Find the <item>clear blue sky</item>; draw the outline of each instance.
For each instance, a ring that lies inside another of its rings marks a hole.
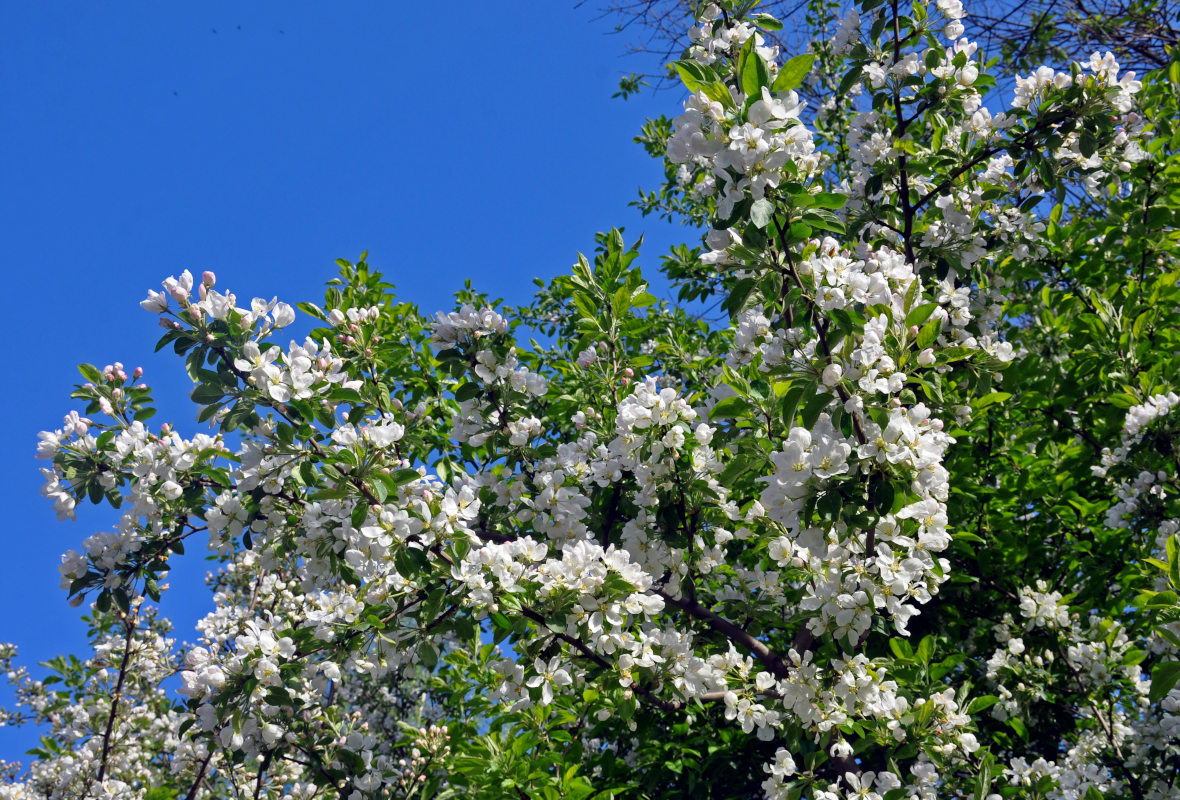
[[[7,3],[0,35],[0,184],[4,199],[0,238],[5,264],[3,338],[9,346],[0,438],[0,490],[5,513],[0,578],[7,611],[0,622],[0,640],[17,642],[28,665],[62,652],[83,652],[84,628],[57,586],[59,555],[114,519],[87,504],[73,523],[59,523],[38,491],[42,482],[33,456],[37,431],[61,425],[80,361],[144,366],[162,409],[153,424],[173,418],[187,434],[197,430],[182,364],[174,357],[154,356],[155,319],[136,304],[167,275],[211,269],[239,296],[318,301],[337,257],[353,259],[362,251],[398,285],[399,294],[429,311],[446,307],[464,279],[515,303],[531,296],[531,278],[561,275],[598,230],[625,225],[628,237],[647,232],[643,263],[651,275],[668,245],[690,234],[641,217],[627,206],[640,186],[656,186],[661,168],[630,141],[646,116],[677,111],[675,93],[611,100],[620,74],[653,66],[623,57],[626,41],[569,0],[540,3],[262,2],[238,3],[59,2]],[[178,565],[162,605],[184,640],[209,601],[198,583],[206,565],[196,547]],[[35,735],[0,730],[0,758],[23,758]]]

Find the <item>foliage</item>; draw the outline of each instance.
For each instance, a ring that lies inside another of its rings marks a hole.
[[[64,519],[85,499],[122,508],[121,524],[63,557],[63,585],[74,602],[92,601],[95,655],[54,661],[51,682],[11,670],[26,716],[52,726],[27,773],[9,769],[0,797],[509,797],[1170,798],[1180,772],[1177,374],[1179,139],[1167,127],[1180,111],[1180,61],[1138,82],[1108,55],[1015,79],[1016,98],[1001,111],[993,78],[965,38],[958,0],[913,5],[869,0],[839,23],[808,52],[788,57],[761,36],[780,22],[740,2],[700,7],[687,52],[672,67],[690,94],[681,117],[648,123],[642,141],[667,167],[668,184],[645,198],[649,210],[709,226],[701,247],[679,246],[663,261],[678,301],[658,300],[639,268],[639,248],[614,229],[524,308],[508,308],[467,287],[433,321],[402,300],[365,259],[340,263],[321,305],[258,300],[243,308],[211,275],[171,277],[142,303],[166,329],[159,343],[185,360],[205,434],[150,427],[151,391],[119,364],[82,367],[81,408],[41,440],[47,495]],[[180,656],[151,610],[173,558],[204,539],[222,568],[210,579],[217,605]],[[299,309],[312,330],[286,348],[270,343]],[[831,98],[804,117],[804,82]],[[159,686],[176,669],[182,703]],[[723,326],[702,320],[702,303],[721,309]]]

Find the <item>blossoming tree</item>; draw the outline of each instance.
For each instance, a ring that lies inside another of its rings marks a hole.
[[[83,367],[78,410],[41,439],[46,494],[64,519],[85,499],[121,508],[121,523],[63,556],[62,586],[74,603],[91,603],[94,654],[55,662],[47,682],[10,668],[22,707],[9,718],[50,724],[27,772],[10,765],[0,797],[258,798],[767,796],[773,798],[1169,798],[1180,790],[1176,419],[1178,138],[1166,128],[1177,109],[1180,62],[1143,84],[1103,56],[1017,78],[1015,98],[1003,107],[964,27],[962,4],[865,0],[804,55],[779,54],[759,34],[780,24],[737,0],[700,7],[685,56],[672,66],[689,93],[680,117],[648,123],[642,142],[667,163],[668,185],[642,198],[646,208],[706,225],[705,248],[677,247],[663,262],[680,301],[658,301],[619,230],[523,308],[497,307],[470,290],[432,320],[398,299],[365,260],[342,263],[321,304],[239,300],[210,274],[169,278],[143,302],[188,370],[203,431],[151,423],[151,390],[121,366]],[[219,561],[212,610],[182,653],[152,609],[172,560],[206,547]],[[796,90],[828,86],[823,106],[805,110]],[[698,311],[718,301],[726,320],[710,326]],[[283,344],[302,311],[309,334]],[[159,684],[178,671],[179,694]]]

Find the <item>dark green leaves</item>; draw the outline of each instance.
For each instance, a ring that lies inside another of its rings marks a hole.
[[[1154,703],[1160,701],[1180,680],[1180,662],[1160,662],[1151,671],[1152,683],[1149,694],[1149,700]]]

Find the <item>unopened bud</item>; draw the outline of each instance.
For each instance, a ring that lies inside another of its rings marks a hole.
[[[203,272],[202,277],[202,282],[204,286],[211,287],[215,285],[216,281],[216,277],[214,272],[208,270]]]
[[[917,325],[911,325],[908,332],[910,336],[917,336],[919,332],[919,329]]]
[[[633,377],[634,373],[633,369],[628,367],[623,370],[623,374],[628,378]]]
[[[140,378],[144,373],[143,367],[136,367],[133,371],[133,378],[136,379]]]

